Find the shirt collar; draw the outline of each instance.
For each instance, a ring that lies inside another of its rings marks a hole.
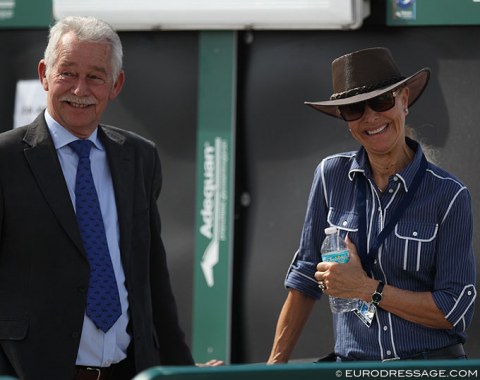
[[[56,150],[60,149],[72,142],[79,139],[71,133],[55,120],[51,116],[48,112],[48,110],[45,110],[45,117],[46,123],[53,141]],[[88,138],[93,143],[96,148],[100,150],[104,150],[103,145],[98,137],[98,127],[93,132]]]
[[[402,182],[407,192],[414,178],[416,173],[419,169],[423,154],[423,151],[420,144],[406,136],[406,143],[415,153],[413,160],[400,172],[396,173],[396,175]],[[362,146],[353,158],[348,175],[352,182],[356,175],[361,173],[362,174],[369,178],[371,177],[370,167],[367,154],[363,146]]]

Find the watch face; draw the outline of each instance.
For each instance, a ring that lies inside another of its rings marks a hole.
[[[380,302],[382,298],[382,295],[379,293],[374,293],[372,296],[372,301],[376,303]]]

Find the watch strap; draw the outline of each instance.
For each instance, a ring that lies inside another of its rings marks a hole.
[[[379,281],[378,285],[375,291],[372,295],[372,303],[376,306],[381,301],[383,289],[385,285],[383,281]]]
[[[385,285],[383,281],[379,281],[379,283],[377,287],[376,292],[382,294],[383,290],[383,289]]]

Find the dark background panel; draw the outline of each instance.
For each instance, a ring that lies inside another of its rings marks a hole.
[[[46,46],[47,30],[0,30],[0,131],[5,131],[13,127],[13,121],[15,97],[15,92],[17,81],[23,79],[33,79],[37,78],[37,66],[38,62],[43,56],[43,52]]]
[[[124,47],[124,65],[126,73],[126,83],[119,98],[111,104],[105,115],[105,122],[128,129],[156,142],[162,162],[163,186],[158,204],[162,221],[162,234],[167,253],[172,284],[177,300],[181,323],[189,342],[191,338],[192,312],[194,243],[196,144],[198,40],[198,32],[175,32],[125,33],[120,34]]]

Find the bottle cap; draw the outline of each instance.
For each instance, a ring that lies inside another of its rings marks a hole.
[[[334,234],[337,233],[337,228],[335,227],[326,227],[324,231],[326,235]]]

